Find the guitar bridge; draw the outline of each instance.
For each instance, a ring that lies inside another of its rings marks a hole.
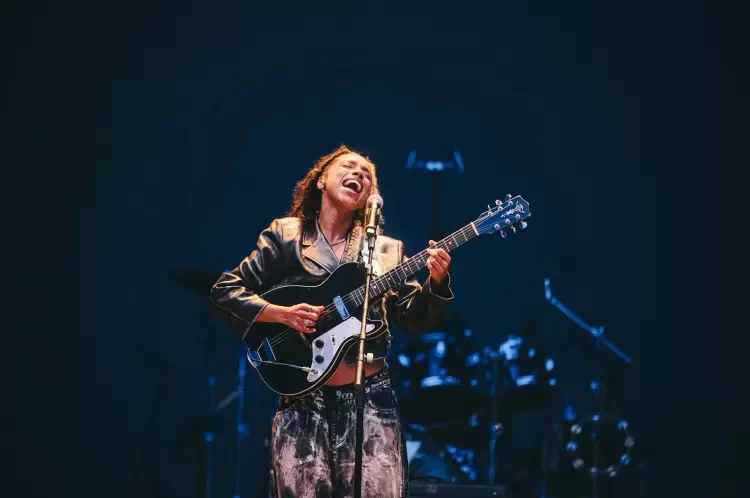
[[[276,357],[273,350],[269,340],[267,336],[263,342],[264,347],[266,351],[267,355],[270,359],[270,360],[275,361]]]

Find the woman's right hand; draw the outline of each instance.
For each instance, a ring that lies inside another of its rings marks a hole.
[[[257,317],[257,321],[262,322],[272,322],[281,323],[289,327],[304,333],[310,333],[315,332],[315,325],[321,313],[324,309],[324,306],[313,306],[306,303],[301,303],[290,307],[271,304],[268,304]]]
[[[285,308],[284,315],[284,319],[283,323],[292,328],[304,333],[310,333],[315,332],[315,325],[321,313],[324,309],[324,306],[313,306],[306,303],[301,303],[296,305]]]

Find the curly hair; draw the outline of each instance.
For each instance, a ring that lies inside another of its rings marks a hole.
[[[318,179],[325,174],[327,168],[337,158],[345,154],[352,153],[359,155],[367,161],[371,168],[371,185],[370,194],[379,194],[379,190],[375,170],[375,166],[369,158],[342,145],[334,151],[318,159],[313,166],[295,186],[292,203],[288,216],[300,218],[307,221],[316,219],[321,208],[322,198],[322,193],[317,186]],[[354,215],[354,221],[364,223],[365,209],[358,209]],[[381,212],[380,220],[381,225],[385,222]]]

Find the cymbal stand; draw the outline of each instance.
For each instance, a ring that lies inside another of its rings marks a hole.
[[[211,498],[213,485],[213,470],[212,466],[213,460],[215,434],[213,424],[211,424],[203,430],[202,439],[204,444],[203,453],[199,453],[198,460],[198,465],[201,469],[203,478],[205,479],[203,483],[198,482],[198,488],[206,498]],[[205,325],[207,330],[205,339],[204,350],[204,361],[205,365],[208,369],[212,370],[211,360],[216,348],[216,325],[212,319],[207,306],[201,314],[201,323]],[[217,410],[216,401],[216,375],[212,372],[210,372],[207,380],[208,386],[208,411],[209,417]]]
[[[497,401],[497,397],[499,377],[499,367],[497,362],[501,360],[501,356],[498,352],[490,350],[488,354],[489,359],[492,363],[492,379],[490,387],[490,410],[489,433],[489,461],[487,477],[488,484],[495,484],[496,472],[496,452],[497,440],[504,430],[499,420]]]
[[[593,462],[590,472],[592,480],[592,498],[598,498],[599,454],[599,436],[597,427],[602,417],[605,406],[604,399],[606,391],[602,382],[601,356],[602,346],[605,346],[622,359],[628,364],[632,362],[631,358],[610,341],[604,338],[604,326],[594,327],[589,325],[571,311],[552,295],[550,287],[550,281],[547,277],[544,281],[545,291],[545,299],[556,307],[580,327],[591,335],[596,341],[595,379],[590,382],[590,387],[594,394],[595,412],[591,418],[595,428],[591,438],[593,442]]]
[[[244,346],[239,358],[238,379],[238,386],[236,391],[237,403],[237,420],[236,431],[237,435],[236,448],[236,463],[235,486],[235,492],[233,498],[240,498],[240,487],[242,471],[241,464],[241,454],[242,440],[248,433],[248,425],[243,421],[244,399],[244,388],[246,372],[246,352]]]
[[[215,433],[209,429],[203,432],[203,440],[205,444],[205,454],[201,460],[205,459],[204,463],[205,481],[205,488],[204,492],[206,498],[211,498],[211,493],[213,484],[212,479],[213,444],[215,437]],[[209,395],[209,414],[214,412],[215,408],[216,378],[213,374],[208,377]]]

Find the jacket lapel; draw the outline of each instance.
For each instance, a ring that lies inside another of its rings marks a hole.
[[[301,252],[302,256],[312,261],[324,269],[331,273],[339,266],[338,261],[330,247],[321,233],[319,232],[315,223],[305,223],[302,244],[303,248]]]

